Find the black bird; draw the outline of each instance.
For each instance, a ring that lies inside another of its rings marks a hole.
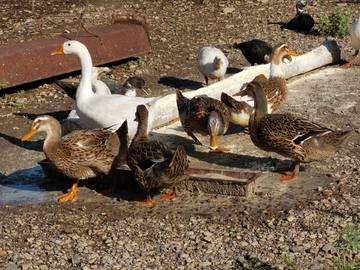
[[[267,42],[258,39],[254,39],[252,40],[240,43],[235,43],[233,47],[241,50],[244,56],[247,60],[252,66],[256,63],[257,64],[266,64],[270,62],[270,57],[273,47]]]
[[[314,19],[308,13],[303,10],[307,5],[307,4],[306,0],[300,0],[296,3],[296,7],[297,13],[294,18],[290,20],[287,24],[284,25],[280,28],[285,28],[290,30],[305,31],[310,31],[314,25]]]

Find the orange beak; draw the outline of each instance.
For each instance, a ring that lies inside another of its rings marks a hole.
[[[25,135],[21,138],[21,141],[27,140],[29,138],[37,132],[36,128],[35,130],[32,124],[29,129]]]
[[[63,45],[62,43],[60,47],[59,47],[50,54],[52,55],[64,54],[63,48]]]
[[[297,54],[289,49],[287,53],[287,55],[291,55],[296,56]]]

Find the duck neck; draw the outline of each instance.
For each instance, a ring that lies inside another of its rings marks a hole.
[[[252,116],[254,119],[255,124],[259,122],[261,118],[268,114],[267,99],[264,91],[256,91],[258,92],[254,93],[254,106]]]
[[[222,135],[224,132],[224,124],[222,116],[220,112],[216,111],[211,111],[209,116],[208,123],[208,130],[209,134],[214,135]]]
[[[83,50],[78,53],[79,60],[80,58],[81,68],[81,78],[79,86],[80,91],[77,91],[76,96],[80,95],[85,92],[86,94],[93,93],[91,85],[92,83],[92,60],[90,55],[88,51]]]
[[[284,77],[282,69],[280,63],[280,58],[273,58],[270,63],[270,77]]]
[[[296,5],[297,14],[307,13],[303,10],[302,10],[300,5]]]
[[[61,139],[61,127],[59,123],[57,122],[53,122],[51,128],[45,130],[45,131],[47,135],[44,142],[43,149],[43,150],[45,154],[48,158],[51,157],[51,153],[57,148],[60,143]]]
[[[139,119],[138,120],[138,126],[137,131],[133,139],[133,141],[146,141],[150,139],[147,134],[147,132],[148,120],[146,119],[141,118]]]

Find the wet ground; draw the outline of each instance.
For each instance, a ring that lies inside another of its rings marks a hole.
[[[290,208],[297,204],[311,200],[327,192],[333,180],[332,175],[341,172],[341,159],[351,155],[359,159],[359,120],[357,114],[359,92],[355,79],[360,69],[356,67],[350,70],[337,69],[334,65],[290,79],[288,84],[289,92],[288,100],[279,112],[293,111],[331,128],[354,129],[353,135],[343,144],[335,155],[326,162],[301,166],[301,171],[298,179],[285,183],[275,179],[281,175],[272,172],[274,168],[290,165],[290,161],[276,154],[267,153],[255,147],[252,143],[246,129],[231,124],[227,134],[219,138],[219,145],[232,149],[230,153],[208,154],[209,137],[198,136],[205,146],[200,146],[194,143],[185,133],[178,121],[170,125],[153,131],[150,137],[165,141],[172,149],[180,144],[184,145],[190,161],[190,166],[194,168],[206,168],[247,172],[258,172],[262,175],[244,189],[249,190],[248,196],[226,196],[222,194],[205,194],[206,190],[191,192],[180,189],[180,198],[176,199],[188,202],[179,206],[182,210],[193,211],[199,209],[196,200],[209,198],[220,197],[223,205],[238,205],[239,209],[244,209],[247,200],[252,202],[248,210],[275,209],[283,209]],[[20,164],[23,169],[10,172],[6,170],[0,180],[0,204],[16,205],[25,204],[52,203],[56,201],[56,197],[61,195],[71,187],[72,182],[55,179],[48,179],[37,162],[44,157],[41,149],[33,150],[29,145],[37,143],[41,145],[44,134],[18,146],[16,152],[29,157],[27,163]],[[146,195],[135,186],[127,186],[119,185],[115,194],[109,198],[103,198],[95,194],[107,187],[105,183],[84,182],[80,184],[79,200],[86,202],[108,202],[127,208],[132,206],[132,201],[141,199]],[[175,202],[162,202],[156,194],[157,205],[161,207]],[[347,82],[347,87],[341,87],[342,82]],[[330,119],[326,115],[338,115]],[[219,205],[218,199],[214,204]],[[208,207],[213,207],[209,202]]]

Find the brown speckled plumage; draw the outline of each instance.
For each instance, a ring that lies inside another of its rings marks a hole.
[[[107,175],[111,169],[114,159],[118,155],[120,144],[118,134],[107,130],[76,130],[61,138],[61,128],[59,122],[54,118],[47,115],[36,117],[28,132],[22,139],[23,140],[28,138],[38,131],[44,131],[48,134],[44,143],[43,150],[46,157],[49,162],[56,170],[69,177],[76,180],[76,187],[79,180],[83,180],[101,175]],[[67,199],[71,200],[73,198],[65,198]]]
[[[272,151],[287,157],[291,158],[294,162],[292,169],[298,169],[300,162],[308,163],[314,161],[321,161],[330,157],[345,140],[350,135],[351,131],[335,131],[321,126],[306,119],[290,114],[267,114],[266,96],[259,82],[251,82],[243,94],[253,95],[255,99],[255,112],[250,116],[249,127],[250,135],[253,142],[256,146],[266,151]],[[286,181],[294,179],[298,175],[298,170],[294,178],[284,177],[278,179]]]
[[[287,97],[288,93],[288,89],[286,83],[286,81],[281,73],[275,76],[270,76],[269,80],[262,74],[255,77],[253,81],[259,81],[266,95],[268,104],[269,113],[272,113],[278,109],[285,101]],[[248,126],[248,120],[252,111],[252,106],[244,101],[238,101],[233,98],[225,93],[222,93],[221,97],[221,101],[229,108],[230,114],[230,121],[236,124],[244,126]],[[271,55],[271,62],[270,71],[274,70],[275,68],[280,66],[281,60],[284,56],[289,55],[296,55],[289,48],[286,44],[279,44],[275,46]]]
[[[203,97],[201,96],[190,99],[186,98],[179,90],[176,93],[178,110],[181,123],[185,131],[190,136],[199,144],[202,144],[195,136],[193,132],[197,131],[204,135],[208,135],[212,136],[223,135],[227,131],[229,124],[229,118],[230,114],[228,109],[225,104],[218,100],[208,97]],[[215,147],[215,144],[210,146]],[[217,140],[216,145],[217,147]]]
[[[136,114],[136,118],[139,122],[137,131],[129,148],[127,156],[127,163],[134,174],[137,184],[146,191],[149,197],[152,189],[156,189],[160,190],[169,187],[173,187],[182,181],[188,179],[189,175],[189,168],[187,156],[183,146],[179,145],[174,153],[164,142],[157,140],[150,140],[146,133],[148,112],[145,106],[139,104]]]

